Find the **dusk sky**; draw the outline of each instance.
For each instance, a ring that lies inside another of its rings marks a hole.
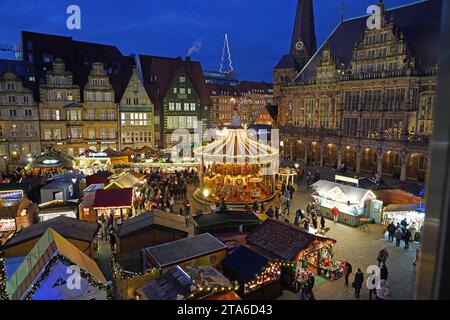
[[[224,34],[228,32],[234,66],[240,80],[272,81],[273,68],[283,54],[289,51],[296,5],[297,0],[130,0],[122,1],[100,0],[1,0],[0,5],[0,45],[12,45],[17,43],[22,30],[70,36],[77,40],[116,45],[123,54],[138,53],[173,57],[185,56],[194,43],[201,44],[199,51],[192,54],[192,58],[201,62],[204,70],[219,70]],[[345,2],[345,18],[349,18],[364,15],[369,5],[377,3],[379,0],[314,0],[315,19],[318,44],[322,44],[339,22],[342,10],[341,5]],[[67,30],[66,25],[66,8],[72,4],[80,5],[81,11],[81,30]],[[414,0],[384,0],[388,8],[415,2]],[[0,58],[12,58],[12,54],[0,53]]]

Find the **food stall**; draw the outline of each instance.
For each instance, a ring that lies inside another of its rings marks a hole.
[[[378,222],[377,220],[381,220],[382,202],[377,200],[375,195],[372,191],[347,185],[337,183],[323,180],[320,180],[311,186],[314,191],[312,197],[319,203],[321,213],[324,214],[331,219],[333,218],[332,209],[336,207],[339,211],[339,216],[338,221],[351,226],[357,226],[361,225],[361,218],[371,218]]]
[[[96,215],[99,216],[103,215],[107,218],[113,213],[114,218],[119,218],[126,219],[132,210],[133,204],[133,188],[126,188],[124,189],[112,189],[106,190],[100,189],[96,191],[93,205],[93,209],[96,211]]]

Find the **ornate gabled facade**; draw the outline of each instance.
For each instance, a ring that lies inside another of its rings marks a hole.
[[[119,105],[120,115],[120,141],[121,149],[128,147],[135,149],[147,146],[155,146],[154,119],[154,107],[148,95],[142,82],[140,81],[136,67],[133,67],[132,74]]]
[[[380,29],[368,29],[366,25],[367,17],[343,20],[322,46],[292,80],[276,78],[281,72],[279,68],[275,70],[276,85],[275,100],[278,105],[278,123],[284,143],[282,149],[284,156],[292,160],[317,165],[339,167],[343,164],[357,173],[365,172],[393,176],[401,180],[412,179],[424,181],[429,162],[428,143],[432,130],[432,114],[437,86],[437,53],[442,0],[420,2],[389,10],[380,2],[382,21]]]
[[[32,90],[24,86],[22,80],[13,73],[7,72],[0,75],[0,172],[4,172],[6,169],[13,170],[19,166],[25,166],[29,161],[29,159],[40,154],[41,149],[39,135],[39,121],[38,106],[34,99]]]

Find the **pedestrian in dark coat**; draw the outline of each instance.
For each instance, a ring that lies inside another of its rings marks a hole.
[[[411,235],[412,237],[411,231],[408,229],[406,229],[406,231],[404,235],[405,249],[409,249],[409,244],[411,240]]]
[[[392,242],[394,241],[394,237],[396,229],[395,225],[392,221],[388,226],[387,228],[388,234],[388,241],[392,241]]]
[[[388,280],[388,270],[386,264],[384,263],[381,268],[380,271],[380,279],[383,280]]]
[[[362,285],[364,281],[364,275],[361,270],[362,269],[358,269],[357,274],[356,272],[353,284],[353,289],[354,287],[355,291],[354,295],[358,298],[359,298]]]
[[[326,223],[324,215],[321,215],[320,223],[321,225],[321,229],[324,230],[325,228],[325,223]]]
[[[110,232],[110,236],[109,243],[110,241],[111,250],[113,251],[115,250],[116,238],[115,234],[113,229],[112,228]]]
[[[402,228],[398,228],[395,233],[394,236],[396,240],[396,246],[399,247],[400,247],[401,239],[402,241],[403,235]]]
[[[352,265],[347,261],[346,260],[343,273],[345,281],[345,284],[348,288],[348,283],[349,277],[352,272]]]

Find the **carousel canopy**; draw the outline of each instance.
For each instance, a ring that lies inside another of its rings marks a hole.
[[[225,136],[207,145],[194,150],[194,154],[199,160],[203,158],[203,162],[241,163],[249,162],[252,163],[269,163],[271,162],[278,163],[279,154],[278,150],[272,147],[268,144],[264,144],[249,137],[247,130],[240,125],[239,117],[235,111],[231,125],[225,132]]]
[[[205,162],[219,162],[232,164],[233,163],[243,163],[247,162],[254,163],[269,163],[278,160],[278,150],[270,146],[254,140],[248,136],[247,130],[241,128],[239,129],[228,129],[224,137],[198,149],[194,150],[194,153],[198,160],[202,159]]]
[[[39,156],[27,166],[27,169],[50,168],[69,168],[69,169],[74,167],[75,159],[74,157],[63,152],[52,148],[49,149]]]

